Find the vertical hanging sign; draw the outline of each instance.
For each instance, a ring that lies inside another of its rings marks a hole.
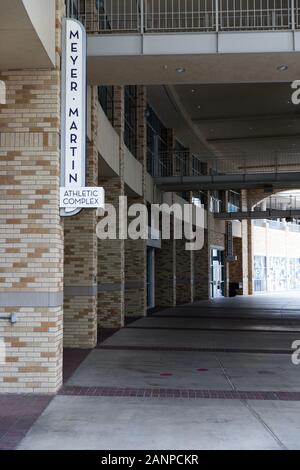
[[[91,208],[104,207],[104,192],[103,188],[85,186],[86,164],[86,33],[82,24],[76,20],[64,17],[62,28],[62,67],[61,90],[61,147],[60,212],[61,216],[71,216],[77,214],[83,208]]]

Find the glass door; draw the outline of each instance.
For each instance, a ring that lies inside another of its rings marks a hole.
[[[213,298],[224,297],[224,287],[225,289],[224,276],[225,272],[224,267],[224,250],[216,249],[211,249],[211,297]]]

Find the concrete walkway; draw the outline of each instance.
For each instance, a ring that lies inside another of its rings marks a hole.
[[[59,396],[55,397],[20,444],[19,449],[278,449],[300,449],[300,366],[293,365],[291,358],[291,346],[293,341],[300,339],[300,296],[279,294],[274,296],[241,297],[203,302],[165,310],[132,323],[104,341],[88,355],[68,381]]]

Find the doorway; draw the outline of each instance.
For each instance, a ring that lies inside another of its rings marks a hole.
[[[222,249],[212,248],[211,251],[211,297],[214,298],[223,297],[224,295],[225,284],[224,279],[225,281],[224,257],[224,250]]]

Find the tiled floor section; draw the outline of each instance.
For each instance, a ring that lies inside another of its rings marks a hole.
[[[0,450],[14,450],[54,397],[50,395],[20,395],[10,394],[8,395],[0,395]],[[86,350],[69,348],[64,350],[63,369],[64,382],[67,382],[81,363],[87,356],[91,350]],[[103,335],[105,339],[110,336],[109,334]]]
[[[300,405],[300,387],[288,356],[291,352],[291,341],[299,337],[300,319],[298,307],[299,298],[278,299],[270,306],[270,300],[262,297],[221,302],[184,306],[163,311],[135,323],[127,322],[127,327],[119,331],[115,330],[99,331],[99,342],[96,351],[72,349],[64,352],[64,386],[57,397],[17,396],[0,396],[0,449],[14,449],[22,441],[20,448],[122,448],[133,448],[132,443],[139,439],[138,448],[164,446],[171,448],[182,445],[183,436],[197,436],[194,447],[213,448],[251,448],[251,436],[255,436],[254,448],[285,448],[281,441],[291,448],[300,448],[298,441],[292,438],[299,427]],[[167,428],[167,442],[161,443],[161,429]],[[177,437],[178,422],[184,435]],[[191,363],[192,357],[198,364]],[[89,442],[92,435],[95,442]]]
[[[45,409],[53,398],[51,395],[29,395],[6,394],[0,396],[0,450],[12,450],[16,448],[19,443],[24,437],[28,431]],[[64,384],[68,381],[75,371],[92,350],[88,349],[68,348],[64,349],[63,364],[63,372]],[[99,330],[98,335],[98,344],[113,335],[117,330],[108,330]]]

